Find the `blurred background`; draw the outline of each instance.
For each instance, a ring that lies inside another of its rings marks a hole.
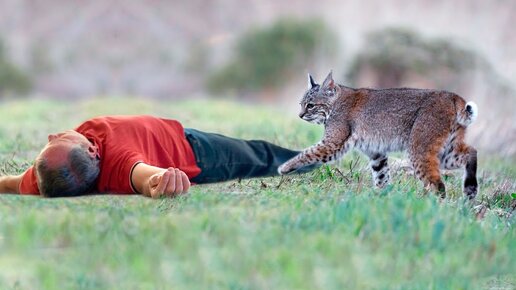
[[[178,1],[140,0],[0,0],[0,104],[5,105],[20,98],[76,100],[122,97],[170,100],[226,98],[251,104],[265,104],[280,110],[286,110],[295,119],[299,101],[306,87],[306,75],[309,71],[320,82],[331,68],[337,82],[348,86],[381,88],[403,86],[444,89],[456,92],[479,105],[479,120],[471,126],[469,141],[485,152],[514,157],[516,152],[516,1],[512,0],[396,0],[300,1],[249,0]]]

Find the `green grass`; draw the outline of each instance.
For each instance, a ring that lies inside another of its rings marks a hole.
[[[382,190],[373,190],[366,160],[352,152],[339,164],[324,167],[306,175],[238,181],[204,186],[194,186],[189,194],[175,199],[152,200],[138,196],[119,196],[103,195],[64,199],[45,199],[12,195],[0,195],[0,289],[489,289],[514,289],[516,285],[516,233],[514,228],[516,200],[510,196],[515,191],[516,167],[514,159],[480,155],[479,176],[481,191],[474,205],[463,200],[460,187],[462,173],[458,172],[445,180],[450,197],[443,202],[432,195],[425,195],[422,185],[406,172],[396,172],[390,186]],[[50,133],[70,128],[91,116],[107,114],[150,114],[179,119],[187,126],[244,138],[262,138],[288,147],[301,148],[316,142],[322,134],[322,128],[295,119],[295,114],[273,109],[210,101],[168,102],[152,102],[135,99],[99,99],[76,104],[48,101],[18,101],[0,104],[0,170],[2,174],[20,173],[29,166]]]

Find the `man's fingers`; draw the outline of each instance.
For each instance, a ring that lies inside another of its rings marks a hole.
[[[156,187],[159,183],[161,178],[161,174],[153,174],[155,175],[151,176],[149,183],[150,187]]]
[[[190,187],[190,182],[187,175],[183,172],[181,172],[181,176],[183,188],[183,192],[185,193],[188,192],[188,191]]]
[[[183,192],[183,186],[181,174],[183,172],[178,169],[175,169],[175,175],[176,185],[174,193],[177,194],[179,194]]]
[[[168,170],[167,168],[167,173],[169,174],[170,178],[167,186],[164,192],[164,194],[169,195],[173,194],[175,190],[176,186],[176,183],[175,172],[173,168],[169,168]]]
[[[171,176],[170,172],[167,171],[162,174],[161,179],[159,183],[156,187],[155,190],[155,194],[160,195],[161,195],[164,193],[167,186],[169,182]]]
[[[187,175],[182,171],[176,168],[169,168],[162,173],[151,177],[149,183],[152,189],[152,196],[158,197],[164,194],[170,196],[183,193],[188,191],[191,185]]]

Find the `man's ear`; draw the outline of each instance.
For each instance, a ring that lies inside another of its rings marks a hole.
[[[100,156],[99,151],[97,146],[93,144],[90,144],[90,146],[88,146],[88,153],[90,157],[95,159],[100,160]]]
[[[323,83],[322,86],[323,89],[334,89],[335,87],[335,83],[332,76],[332,71],[330,71]]]
[[[312,76],[311,77],[310,73],[308,73],[308,89],[310,89],[316,86],[317,86],[317,84],[314,80]]]
[[[49,142],[57,138],[57,135],[55,134],[49,134],[48,136],[48,140]]]

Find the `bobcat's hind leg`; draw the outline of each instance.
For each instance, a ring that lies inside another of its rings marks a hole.
[[[388,157],[384,154],[380,153],[377,153],[369,155],[370,161],[369,165],[370,165],[375,186],[379,188],[383,188],[389,182],[390,176],[389,168],[388,163]]]
[[[415,174],[425,185],[429,187],[443,198],[446,198],[445,186],[440,175],[440,154],[449,135],[452,130],[451,126],[455,117],[455,112],[450,112],[444,106],[430,106],[421,111],[413,126],[409,142],[409,155]]]
[[[458,169],[464,167],[465,173],[463,183],[463,193],[470,199],[474,199],[478,191],[478,184],[476,176],[477,166],[477,150],[474,148],[464,143],[464,129],[462,127],[452,135],[451,141],[443,150],[441,157],[441,168],[448,170]]]
[[[478,184],[476,176],[477,166],[477,151],[473,147],[469,147],[469,151],[467,160],[465,168],[465,173],[463,187],[463,191],[466,196],[470,199],[474,199],[478,191]]]
[[[425,186],[429,186],[432,190],[436,191],[442,198],[446,198],[446,193],[445,186],[441,178],[439,168],[439,162],[437,154],[428,153],[424,155],[413,155],[411,154],[410,158],[416,177],[422,181]]]

